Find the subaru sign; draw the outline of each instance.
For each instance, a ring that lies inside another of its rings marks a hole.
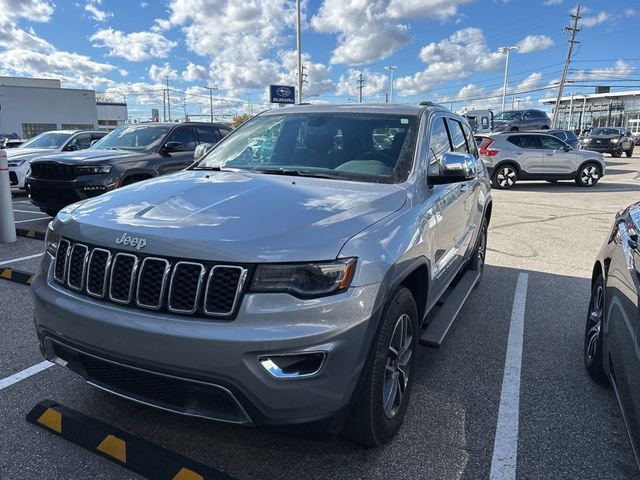
[[[275,85],[270,85],[270,99],[271,103],[290,104],[295,104],[295,87],[291,86]]]

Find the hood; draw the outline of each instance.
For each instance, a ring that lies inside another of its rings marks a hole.
[[[125,234],[147,240],[142,253],[193,259],[244,263],[334,260],[349,238],[401,208],[407,201],[406,191],[397,185],[380,184],[300,177],[290,177],[251,173],[186,171],[134,184],[67,208],[60,213],[53,226],[64,236],[111,248],[116,248],[116,240]],[[119,248],[135,251],[134,247],[120,245]]]
[[[7,154],[8,161],[23,160],[31,160],[37,157],[40,157],[44,155],[49,155],[55,150],[48,149],[26,148],[18,148],[14,149],[9,149],[5,150]]]
[[[88,149],[71,152],[66,152],[50,155],[40,157],[39,160],[46,161],[54,161],[66,164],[80,164],[84,162],[93,164],[108,163],[114,159],[140,157],[148,155],[148,152],[134,152],[125,150],[105,149]]]

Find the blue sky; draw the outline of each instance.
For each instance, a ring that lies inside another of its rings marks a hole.
[[[146,121],[153,107],[163,107],[163,79],[170,79],[173,118],[203,115],[209,116],[209,86],[215,87],[214,115],[226,115],[267,108],[265,86],[271,83],[295,83],[295,0],[57,0],[0,0],[0,74],[61,78],[65,87],[91,88],[118,102],[126,98],[132,118]],[[519,45],[521,49],[511,54],[508,105],[517,97],[519,106],[537,106],[539,98],[554,96],[553,82],[559,79],[567,47],[568,35],[561,33],[576,3],[565,0],[338,0],[304,0],[303,52],[306,69],[305,96],[310,102],[347,102],[357,98],[357,77],[363,72],[365,101],[384,101],[389,84],[387,65],[399,66],[394,78],[395,101],[407,103],[430,99],[455,107],[498,107],[500,102],[505,57],[497,51],[500,46]],[[591,1],[582,4],[581,32],[571,68],[568,92],[590,92],[597,83],[626,89],[640,87],[640,55],[633,39],[640,21],[640,3],[636,0]]]

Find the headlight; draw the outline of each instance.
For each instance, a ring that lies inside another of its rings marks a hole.
[[[102,166],[80,166],[76,167],[76,171],[78,175],[102,174],[110,173],[112,167],[108,165],[104,165]]]
[[[46,230],[45,239],[45,246],[46,252],[55,257],[59,242],[61,236],[59,234],[55,233],[50,222]]]
[[[582,139],[582,143],[590,143],[591,139],[592,138],[587,138],[589,137]]]
[[[13,168],[18,167],[24,164],[27,161],[24,159],[22,160],[16,160],[8,162],[8,166]]]
[[[611,138],[611,143],[615,144],[619,142],[619,139],[617,138],[613,138],[612,140]]]
[[[286,292],[298,297],[307,298],[324,296],[344,291],[350,286],[356,266],[356,258],[350,258],[328,263],[288,264],[267,264],[258,266],[249,289],[254,292]]]

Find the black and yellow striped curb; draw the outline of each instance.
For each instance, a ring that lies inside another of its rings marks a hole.
[[[0,279],[3,279],[26,285],[31,285],[34,274],[25,271],[17,270],[7,267],[0,267]]]
[[[117,429],[105,423],[70,409],[50,400],[46,400],[37,404],[26,416],[27,421],[69,441],[152,480],[203,480],[207,479],[224,480],[234,480],[224,473],[193,461],[176,453]]]
[[[20,228],[16,228],[16,235],[18,236],[30,238],[40,240],[44,240],[45,238],[45,232],[33,230],[24,229]]]

